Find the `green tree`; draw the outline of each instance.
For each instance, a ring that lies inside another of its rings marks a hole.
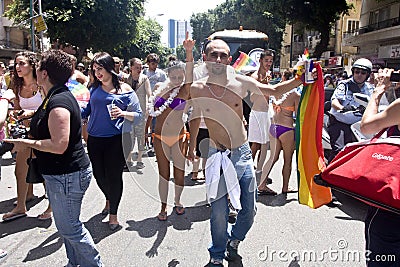
[[[328,1],[308,0],[309,1],[301,0],[287,0],[283,1],[277,0],[271,0],[267,1],[259,0],[254,0],[260,8],[266,12],[276,14],[286,23],[294,23],[300,28],[305,28],[311,30],[315,30],[321,33],[321,39],[314,52],[313,57],[320,58],[321,54],[326,51],[329,43],[330,33],[335,22],[344,14],[348,14],[349,10],[354,6],[352,4],[348,4],[346,0],[332,0]]]
[[[265,11],[265,1],[260,1],[260,3],[254,0],[228,0],[223,3],[212,10],[208,10],[208,12],[192,15],[191,20],[191,25],[193,29],[193,36],[197,42],[202,41],[215,31],[227,29],[239,29],[239,26],[243,26],[246,29],[251,29],[263,32],[269,35],[269,39],[270,47],[278,51],[280,50],[285,22],[279,15],[279,13]]]
[[[124,47],[128,45],[135,37],[138,31],[137,22],[143,15],[143,6],[144,0],[61,0],[57,1],[42,1],[42,10],[46,15],[45,19],[48,27],[48,35],[52,41],[58,40],[62,43],[70,43],[79,47],[82,55],[90,47],[94,51],[106,51],[114,55],[120,54]],[[17,23],[29,21],[29,0],[17,0],[12,2],[6,16],[12,18]]]
[[[195,41],[196,39],[196,46],[198,51],[200,51],[200,49],[201,45],[205,38],[206,38],[212,33],[215,31],[214,26],[214,21],[215,19],[213,14],[212,14],[210,10],[209,12],[194,14],[191,16],[190,23],[192,27],[192,36]]]
[[[208,12],[192,15],[191,19],[191,23],[193,30],[193,35],[196,39],[201,41],[215,31],[226,29],[238,29],[239,25],[243,26],[246,29],[254,29],[268,34],[269,38],[270,47],[280,52],[285,27],[286,23],[296,23],[301,28],[306,28],[310,30],[315,30],[321,32],[321,40],[314,52],[313,56],[319,58],[327,48],[332,27],[342,14],[347,14],[352,5],[343,0],[320,1],[316,0],[267,0],[227,0],[212,10],[208,10]]]

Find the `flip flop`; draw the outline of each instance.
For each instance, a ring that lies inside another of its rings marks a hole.
[[[36,219],[40,220],[45,221],[43,220],[48,220],[52,218],[52,212],[44,212],[36,217],[38,218]]]
[[[268,189],[264,190],[260,190],[258,191],[258,195],[263,196],[263,195],[267,195],[276,196],[277,194],[277,192],[276,192],[271,189]]]
[[[299,192],[297,191],[299,190],[291,189],[290,188],[286,191],[282,191],[282,194],[295,193]]]
[[[158,220],[161,221],[166,221],[167,219],[167,213],[165,212],[160,212],[157,216]]]
[[[19,213],[13,212],[9,212],[3,215],[3,216],[3,222],[6,222],[18,219],[19,218],[25,217],[28,215],[25,213]],[[4,216],[8,216],[6,217],[4,217]]]
[[[185,211],[184,207],[180,206],[175,206],[174,208],[177,215],[182,215],[186,212]]]
[[[101,212],[101,215],[105,215],[104,216],[109,214],[109,209],[105,209],[107,208],[103,209]]]
[[[192,175],[191,180],[194,181],[205,180],[205,177],[193,177]]]

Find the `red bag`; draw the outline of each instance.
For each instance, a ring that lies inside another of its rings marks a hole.
[[[378,139],[385,130],[383,130],[370,140],[347,144],[343,150],[337,155],[321,174],[315,175],[314,180],[317,184],[331,187],[336,190],[359,199],[371,205],[391,211],[400,214],[400,138],[393,137]]]

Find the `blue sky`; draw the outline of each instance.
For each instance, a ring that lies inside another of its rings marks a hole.
[[[204,12],[209,9],[213,9],[219,4],[225,2],[225,0],[166,0],[147,0],[145,4],[146,16],[152,18],[156,19],[163,27],[163,32],[161,36],[162,43],[166,44],[168,39],[167,35],[168,25],[168,19],[183,20],[189,20],[191,15],[194,13]]]

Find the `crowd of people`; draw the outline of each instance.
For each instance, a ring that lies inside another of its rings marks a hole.
[[[295,193],[298,189],[289,187],[295,143],[294,123],[301,92],[302,76],[288,71],[284,72],[280,82],[273,85],[269,83],[273,77],[271,70],[274,54],[270,49],[260,54],[258,70],[246,75],[237,74],[230,64],[232,59],[228,45],[222,40],[209,41],[204,48],[204,63],[196,67],[193,58],[194,41],[186,37],[183,46],[186,52],[185,63],[172,57],[165,71],[157,67],[161,60],[157,54],[150,53],[143,62],[138,58],[131,58],[125,68],[121,59],[104,52],[96,53],[88,66],[77,62],[75,57],[59,50],[51,50],[43,53],[40,59],[35,53],[19,52],[13,61],[12,74],[1,74],[0,125],[4,124],[8,103],[14,103],[9,116],[21,120],[30,128],[30,139],[4,139],[13,144],[16,155],[15,173],[17,186],[17,200],[13,209],[3,215],[3,221],[13,221],[27,215],[26,202],[35,198],[31,184],[27,184],[25,179],[28,170],[27,159],[33,153],[37,159],[49,202],[48,209],[37,217],[41,220],[49,220],[53,218],[65,244],[69,266],[102,266],[101,258],[88,231],[79,219],[82,201],[93,175],[105,199],[104,207],[99,213],[109,216],[109,228],[112,232],[121,227],[117,216],[123,190],[123,170],[147,171],[142,158],[145,153],[156,156],[158,171],[158,189],[161,207],[156,217],[161,221],[168,220],[167,203],[172,161],[175,190],[173,211],[179,216],[185,213],[185,205],[181,201],[184,185],[186,159],[192,160],[194,168],[191,174],[193,180],[205,179],[208,200],[211,206],[210,227],[211,231],[210,258],[209,266],[223,266],[223,260],[241,260],[237,249],[254,222],[257,195],[278,195],[267,185],[280,177],[268,177],[282,150],[284,162],[282,169],[282,194]],[[350,118],[360,121],[363,116],[352,98],[352,93],[361,92],[373,96],[373,85],[368,82],[373,65],[365,58],[354,63],[351,77],[324,75],[325,87],[334,89],[329,127],[332,149],[329,161],[347,143],[352,141],[349,123],[341,119]],[[87,87],[91,98],[84,105],[78,104],[67,85],[71,80]],[[380,123],[374,124],[374,120],[383,120],[367,107],[368,115],[361,126],[373,132],[383,127]],[[252,106],[249,122],[245,122],[242,101],[250,91]],[[390,240],[372,240],[368,231],[368,248],[381,252],[375,242],[390,244]],[[379,98],[387,88],[388,72],[381,72]],[[236,211],[236,221],[228,231],[230,209]],[[369,214],[369,225],[378,211],[374,208]],[[383,218],[399,219],[391,214],[382,213]],[[378,231],[384,222],[372,229]],[[398,123],[390,119],[388,126]],[[0,62],[0,70],[6,67]]]

